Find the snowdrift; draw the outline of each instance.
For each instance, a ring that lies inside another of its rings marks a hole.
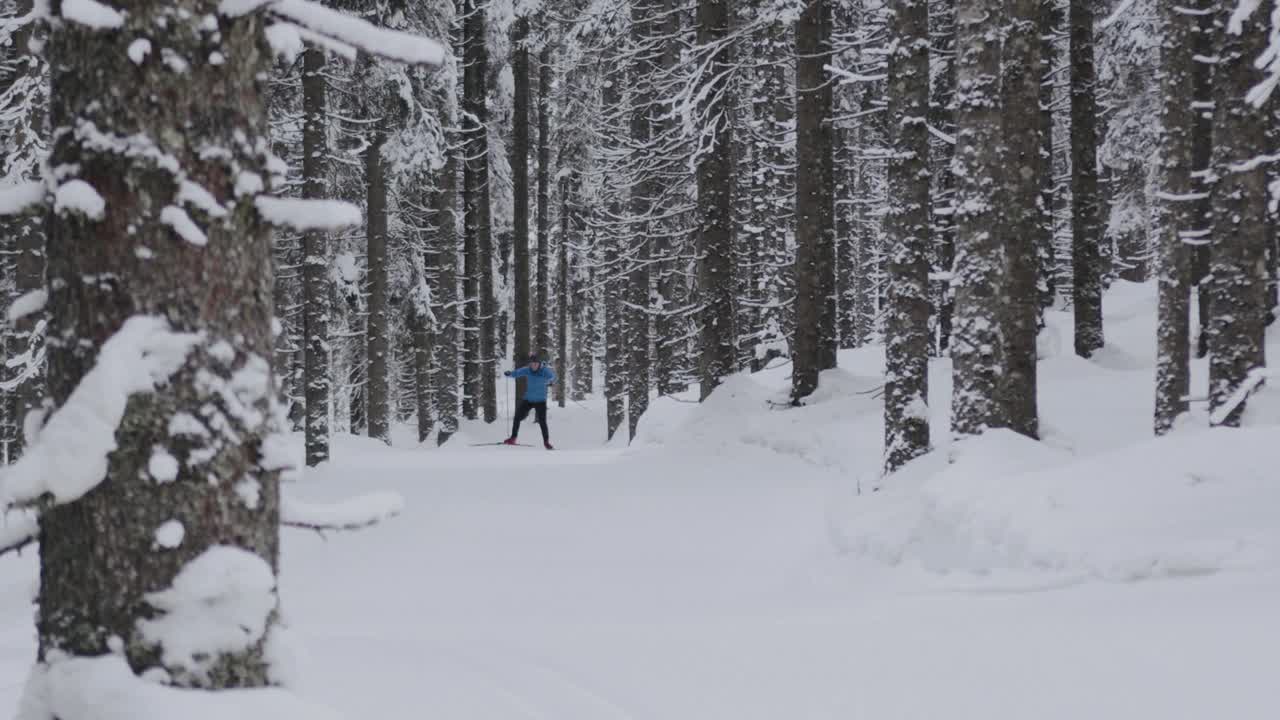
[[[1121,581],[1274,565],[1280,556],[1280,528],[1274,511],[1280,504],[1276,468],[1280,466],[1280,435],[1275,428],[1187,430],[1120,450],[1079,459],[1009,431],[995,431],[952,446],[949,465],[938,450],[887,479],[880,491],[859,497],[843,531],[847,549],[894,564],[911,563],[938,571],[1047,570]]]
[[[1154,285],[1117,282],[1106,298],[1107,347],[1086,361],[1070,352],[1071,314],[1050,311],[1039,345],[1041,442],[1000,430],[954,445],[949,435],[951,365],[945,358],[931,362],[930,402],[934,451],[889,478],[880,478],[883,427],[878,389],[883,381],[882,348],[841,351],[840,368],[823,373],[818,390],[799,408],[788,407],[789,367],[728,378],[703,405],[691,404],[692,398],[658,399],[642,422],[635,446],[689,455],[759,457],[761,472],[776,472],[778,459],[796,463],[794,475],[828,472],[833,499],[826,526],[839,552],[896,566],[914,566],[937,572],[1034,571],[1118,581],[1280,565],[1280,387],[1267,386],[1250,400],[1244,430],[1210,429],[1203,404],[1195,404],[1177,432],[1160,439],[1151,438],[1156,298]],[[1193,396],[1205,394],[1207,363],[1193,363]],[[1272,332],[1269,356],[1280,357],[1280,336]]]

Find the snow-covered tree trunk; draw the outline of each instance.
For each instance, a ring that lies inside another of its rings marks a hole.
[[[796,287],[792,398],[797,403],[817,388],[819,372],[831,365],[828,333],[834,333],[834,318],[828,318],[834,299],[834,241],[830,174],[832,147],[832,98],[829,78],[824,66],[831,61],[831,12],[828,0],[806,0],[796,26],[796,167],[804,169],[796,175],[796,252],[795,265]]]
[[[1192,138],[1194,165],[1193,177],[1196,199],[1193,203],[1193,244],[1191,250],[1191,278],[1196,287],[1196,302],[1199,318],[1196,336],[1196,358],[1205,358],[1208,354],[1209,325],[1212,314],[1210,307],[1209,268],[1211,230],[1213,221],[1210,190],[1212,186],[1213,122],[1215,46],[1217,31],[1214,26],[1215,14],[1212,9],[1217,0],[1190,0],[1189,6],[1197,20],[1193,49],[1195,61],[1193,90],[1196,110]]]
[[[1037,338],[1039,323],[1039,250],[1048,243],[1039,204],[1045,163],[1041,157],[1044,116],[1028,109],[1039,107],[1043,74],[1038,18],[1042,13],[1042,0],[1005,0],[1004,11],[1003,76],[1002,80],[1001,117],[1003,140],[1000,145],[1002,173],[1000,196],[1003,241],[1006,247],[1007,269],[1004,306],[1007,316],[1005,368],[1000,380],[1001,399],[1011,429],[1033,438],[1038,437],[1037,382]]]
[[[955,320],[952,350],[954,372],[952,418],[953,433],[959,436],[977,435],[987,429],[1009,425],[998,391],[1004,370],[1005,320],[1003,311],[1008,265],[1005,240],[1000,235],[996,194],[1000,180],[1000,48],[993,38],[998,34],[998,17],[984,0],[957,0],[957,87],[956,104],[957,236]]]
[[[514,86],[512,124],[511,171],[514,199],[514,232],[513,236],[514,288],[514,341],[513,345],[514,367],[523,367],[530,352],[530,320],[533,310],[530,305],[529,206],[530,97],[529,20],[527,16],[520,16],[515,19],[512,31],[511,63]],[[522,378],[516,381],[517,397],[523,397],[526,381]]]
[[[729,30],[731,0],[697,0],[697,46],[708,56],[700,81],[706,97],[697,112],[706,124],[698,129],[704,134],[705,147],[697,161],[697,196],[699,287],[701,302],[700,393],[703,400],[734,370],[736,345],[732,229],[732,179],[730,101],[727,82],[732,61],[730,46],[724,42]]]
[[[560,181],[560,202],[559,234],[557,251],[557,300],[556,304],[557,360],[560,366],[560,376],[556,390],[559,407],[564,408],[571,387],[577,384],[576,374],[579,369],[570,362],[569,345],[570,329],[569,325],[570,291],[569,260],[570,236],[570,219],[568,201],[568,191],[569,181],[566,177]]]
[[[1098,173],[1098,147],[1094,27],[1093,3],[1088,0],[1069,0],[1071,111],[1071,155],[1073,207],[1072,248],[1074,331],[1074,348],[1077,355],[1087,358],[1104,346],[1102,310],[1103,271],[1101,249],[1103,232]]]
[[[435,233],[432,244],[432,266],[435,271],[436,282],[433,286],[433,313],[436,317],[435,334],[433,348],[435,352],[434,364],[435,370],[434,394],[438,425],[437,444],[442,446],[458,429],[458,405],[460,344],[461,340],[457,268],[458,249],[457,182],[459,167],[458,150],[452,146],[457,136],[451,132],[445,135],[450,144],[443,167],[437,174],[437,186],[432,199]],[[452,127],[454,120],[453,112],[443,114],[447,126]]]
[[[231,646],[187,652],[164,631],[182,611],[178,589],[163,593],[194,560],[230,556],[245,582],[273,574],[278,558],[280,458],[270,440],[276,384],[272,367],[270,235],[254,204],[270,159],[262,79],[268,71],[262,14],[220,15],[215,0],[136,0],[113,30],[63,19],[46,47],[52,70],[53,164],[59,186],[57,210],[49,216],[50,393],[55,406],[101,401],[130,392],[119,382],[128,376],[146,385],[165,379],[162,392],[136,394],[123,406],[119,428],[94,428],[103,437],[66,437],[86,447],[49,447],[47,453],[74,453],[91,492],[41,513],[40,657],[106,655],[118,644],[135,672],[151,671],[165,683],[190,687],[254,687],[269,683],[264,648],[274,613],[273,586],[251,587],[254,602],[267,601]],[[136,41],[165,26],[163,46],[143,54]],[[105,379],[94,363],[114,363]],[[216,605],[221,596],[187,600]],[[61,465],[58,484],[72,480]],[[141,361],[123,360],[132,351]]]
[[[640,419],[648,407],[651,370],[649,352],[651,340],[649,311],[651,274],[649,265],[652,243],[651,235],[656,226],[651,220],[654,186],[650,178],[653,171],[644,165],[653,160],[648,153],[634,152],[631,157],[630,212],[631,216],[627,282],[627,340],[628,366],[627,381],[629,442],[635,438]],[[630,138],[633,149],[649,148],[652,138],[650,115],[655,113],[651,88],[657,68],[653,55],[652,23],[657,8],[645,0],[631,0],[631,38],[634,54],[630,62]]]
[[[936,254],[936,267],[944,279],[936,283],[933,291],[936,321],[936,355],[945,355],[949,350],[953,324],[954,300],[950,280],[955,258],[955,177],[951,167],[954,157],[955,114],[953,106],[956,88],[955,37],[955,0],[932,0],[930,13],[932,82],[931,86],[930,123],[940,132],[951,137],[935,144],[931,162],[933,179],[931,233]]]
[[[929,97],[929,25],[928,0],[895,0],[890,5],[892,14],[887,96],[891,141],[888,175],[890,200],[885,223],[889,247],[888,276],[888,317],[885,336],[886,356],[886,381],[884,399],[885,431],[884,471],[888,474],[929,449],[928,376],[930,299],[928,262],[930,190],[928,113]]]
[[[388,398],[389,382],[388,368],[389,356],[388,262],[387,253],[388,227],[386,162],[382,154],[387,135],[379,119],[376,129],[370,132],[364,154],[367,201],[366,222],[368,299],[366,392],[368,436],[390,444],[390,410]]]
[[[1175,3],[1161,7],[1161,39],[1162,143],[1160,155],[1160,230],[1158,272],[1159,295],[1154,430],[1156,434],[1164,434],[1172,429],[1177,418],[1188,409],[1189,375],[1190,248],[1186,241],[1193,238],[1196,227],[1193,172],[1195,168],[1193,128],[1195,123],[1194,92],[1195,57],[1193,52],[1197,18]]]
[[[1267,130],[1273,119],[1273,98],[1257,108],[1245,100],[1252,89],[1264,79],[1264,73],[1255,66],[1255,60],[1262,56],[1268,45],[1269,18],[1257,9],[1248,18],[1241,17],[1233,2],[1217,10],[1221,34],[1218,40],[1213,142],[1215,183],[1212,190],[1213,233],[1210,266],[1211,318],[1208,343],[1210,355],[1210,406],[1216,424],[1238,426],[1247,402],[1238,397],[1254,372],[1265,368],[1264,343],[1269,305],[1266,300],[1267,278],[1266,248],[1273,239],[1268,236],[1266,157],[1276,149],[1267,145]]]
[[[464,278],[463,297],[464,309],[463,414],[469,419],[476,419],[485,400],[484,347],[492,348],[492,338],[486,343],[482,336],[494,327],[487,317],[491,303],[481,295],[492,290],[492,253],[490,248],[489,151],[487,120],[487,60],[485,6],[474,0],[464,0],[462,43],[463,47],[463,105],[462,120],[464,135]]]
[[[326,231],[317,229],[304,234],[303,278],[306,428],[305,432],[306,464],[312,466],[329,459],[329,421],[331,393],[329,335],[330,296],[329,275],[331,263]],[[325,75],[326,65],[325,49],[312,47],[304,51],[302,74],[303,109],[303,197],[307,199],[322,199],[328,195],[328,163],[326,83]]]
[[[1042,77],[1039,96],[1041,139],[1040,207],[1042,228],[1037,236],[1042,243],[1038,250],[1038,294],[1040,311],[1038,321],[1043,326],[1043,311],[1053,306],[1057,293],[1057,255],[1055,239],[1054,212],[1057,190],[1054,168],[1054,126],[1055,80],[1059,57],[1057,37],[1062,23],[1062,11],[1058,0],[1041,0],[1038,27],[1040,43]]]
[[[551,287],[550,266],[551,259],[550,236],[551,129],[550,124],[550,97],[552,80],[551,49],[550,41],[545,39],[539,53],[538,108],[537,181],[537,227],[536,288],[534,320],[534,346],[540,352],[548,352],[551,348],[551,319],[549,303]],[[556,356],[557,365],[562,368],[568,368],[562,353]],[[556,389],[557,395],[563,397],[564,385],[558,385]]]
[[[655,259],[653,272],[656,276],[657,304],[654,322],[654,347],[653,372],[659,395],[667,395],[683,390],[684,384],[680,378],[682,347],[678,340],[687,334],[687,317],[683,309],[687,296],[680,256],[683,243],[676,240],[678,226],[676,220],[662,223],[652,248]],[[661,72],[671,74],[679,62],[681,49],[682,15],[677,10],[678,0],[664,0],[661,57]],[[668,138],[678,132],[676,119],[664,114],[655,123],[658,136]]]
[[[604,179],[601,194],[607,201],[607,218],[597,237],[597,241],[603,243],[603,287],[605,359],[604,375],[605,385],[607,438],[611,439],[625,420],[627,383],[626,377],[627,351],[625,344],[628,313],[623,302],[626,277],[624,270],[626,261],[622,253],[622,245],[625,241],[623,228],[617,220],[625,215],[623,179],[610,172]],[[602,112],[607,116],[624,112],[624,99],[621,84],[626,79],[625,67],[620,67],[620,58],[613,56],[608,63],[602,97]]]

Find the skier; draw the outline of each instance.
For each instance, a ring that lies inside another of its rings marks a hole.
[[[527,378],[525,396],[519,399],[515,413],[511,436],[503,444],[516,445],[521,422],[527,417],[531,409],[535,410],[537,422],[541,430],[545,448],[549,450],[554,449],[549,440],[549,431],[547,423],[547,386],[555,382],[556,376],[552,369],[542,364],[537,353],[530,353],[526,366],[513,371],[506,371],[504,375],[511,378]]]

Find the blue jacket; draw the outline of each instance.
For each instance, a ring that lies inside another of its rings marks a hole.
[[[524,399],[529,402],[545,402],[547,398],[547,385],[555,382],[556,376],[553,370],[546,364],[542,364],[539,370],[535,372],[526,367],[519,368],[510,374],[512,378],[527,377],[527,385]]]

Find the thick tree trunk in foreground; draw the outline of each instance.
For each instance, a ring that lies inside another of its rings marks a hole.
[[[1265,77],[1253,64],[1267,48],[1269,20],[1264,13],[1256,12],[1238,27],[1231,24],[1235,5],[1229,3],[1218,11],[1221,27],[1227,29],[1219,38],[1213,147],[1216,182],[1212,190],[1213,230],[1210,265],[1211,318],[1208,342],[1210,354],[1210,409],[1217,412],[1230,402],[1238,403],[1218,424],[1238,426],[1246,403],[1234,397],[1250,380],[1250,373],[1265,368],[1264,343],[1269,304],[1266,300],[1267,278],[1266,248],[1273,239],[1268,236],[1266,164],[1260,159],[1276,149],[1268,146],[1267,136],[1276,97],[1260,108],[1250,105],[1244,98]]]
[[[330,307],[328,235],[324,231],[316,230],[304,234],[303,278],[306,428],[305,432],[306,464],[312,466],[329,459],[329,417],[331,386],[328,324]],[[312,47],[304,52],[302,82],[304,119],[303,134],[303,198],[322,199],[328,195],[326,81],[324,75],[326,62],[324,49]]]
[[[884,397],[885,441],[884,469],[887,474],[927,451],[929,444],[928,378],[930,297],[928,256],[930,192],[928,115],[929,97],[929,29],[927,0],[896,0],[891,5],[893,16],[890,22],[894,50],[888,61],[888,111],[892,133],[888,177],[890,203],[885,225],[889,247],[888,278],[889,317],[886,326],[886,380]]]
[[[158,615],[145,596],[169,587],[180,569],[216,544],[245,549],[275,569],[278,555],[278,474],[261,460],[275,382],[272,367],[271,247],[268,230],[255,213],[253,196],[236,197],[237,171],[267,177],[263,148],[269,132],[260,79],[269,69],[260,13],[234,17],[220,16],[222,64],[194,62],[186,73],[174,73],[156,54],[136,66],[126,52],[136,33],[98,30],[74,22],[61,23],[47,46],[52,69],[53,164],[65,170],[61,182],[84,181],[106,201],[99,220],[72,209],[51,215],[49,228],[50,393],[60,407],[94,365],[102,346],[133,316],[165,317],[175,330],[203,334],[183,365],[158,392],[134,395],[115,434],[119,448],[109,455],[105,481],[81,499],[43,512],[38,627],[42,660],[57,652],[77,656],[105,655],[118,638],[134,671],[161,667],[175,686],[258,687],[268,683],[262,641],[225,654],[165,663],[138,621]],[[188,19],[178,19],[172,1],[138,0],[130,4],[128,27],[153,28],[167,21],[166,45],[187,58],[205,58],[200,19],[218,13],[215,0],[182,0]],[[189,202],[184,209],[208,237],[204,246],[180,237],[160,216],[180,191],[180,179],[200,185],[230,212],[216,219]],[[182,523],[181,543],[159,549],[157,530],[170,522]],[[178,173],[154,164],[148,151],[175,159]],[[201,152],[210,147],[226,149],[226,155]],[[137,153],[115,151],[127,142]]]
[[[1158,251],[1158,281],[1159,295],[1154,429],[1156,434],[1163,434],[1172,429],[1177,418],[1188,409],[1189,372],[1190,248],[1184,240],[1196,227],[1193,198],[1195,187],[1192,176],[1195,164],[1193,129],[1195,123],[1194,94],[1195,61],[1193,51],[1197,19],[1176,4],[1171,3],[1161,9],[1161,88],[1163,96],[1162,121],[1161,179],[1158,200],[1161,218]]]
[[[796,286],[792,400],[797,403],[817,388],[819,372],[832,364],[828,333],[834,333],[834,318],[827,318],[834,300],[834,246],[829,169],[832,149],[832,97],[825,65],[829,60],[831,19],[829,0],[807,0],[796,26],[796,167],[804,169],[796,175],[796,253],[795,266]]]
[[[1077,355],[1087,358],[1103,347],[1102,290],[1103,279],[1101,250],[1103,238],[1102,214],[1100,207],[1097,152],[1098,146],[1093,2],[1087,0],[1070,0],[1069,22],[1070,28],[1071,136],[1073,215],[1072,261],[1073,275],[1074,346]]]
[[[367,331],[367,356],[366,397],[368,405],[368,436],[390,444],[389,407],[388,397],[389,325],[387,286],[388,277],[387,258],[387,236],[388,230],[386,165],[381,152],[387,138],[384,131],[376,130],[370,138],[365,154],[365,175],[367,198],[366,233],[367,249],[367,268],[369,288]]]
[[[1043,74],[1038,20],[1042,10],[1041,0],[1006,0],[1002,112],[1001,116],[1004,139],[1001,148],[1003,228],[1008,263],[1005,308],[1008,315],[1005,354],[1005,369],[1000,382],[1001,399],[1011,429],[1034,439],[1038,436],[1037,376],[1037,339],[1039,324],[1039,251],[1048,244],[1040,205],[1043,173],[1047,164],[1041,156],[1044,115],[1027,110],[1039,107]]]
[[[952,352],[954,370],[952,428],[956,436],[976,435],[990,428],[1007,427],[1008,421],[999,393],[1001,377],[1004,371],[1005,321],[1001,305],[1006,294],[1007,262],[1005,238],[1000,237],[996,193],[1000,178],[1000,58],[998,45],[987,39],[996,32],[996,18],[984,0],[957,0],[957,59],[958,66],[956,167],[958,176],[956,203],[957,238],[955,319]]]
[[[733,171],[727,76],[731,60],[729,48],[721,44],[705,71],[703,82],[709,84],[707,101],[700,112],[712,125],[702,131],[710,134],[710,146],[698,162],[697,169],[699,286],[701,293],[700,397],[706,399],[724,378],[734,371],[736,338],[735,325],[731,182]],[[705,48],[717,43],[728,35],[731,0],[699,0],[697,7],[697,39],[700,47]]]

